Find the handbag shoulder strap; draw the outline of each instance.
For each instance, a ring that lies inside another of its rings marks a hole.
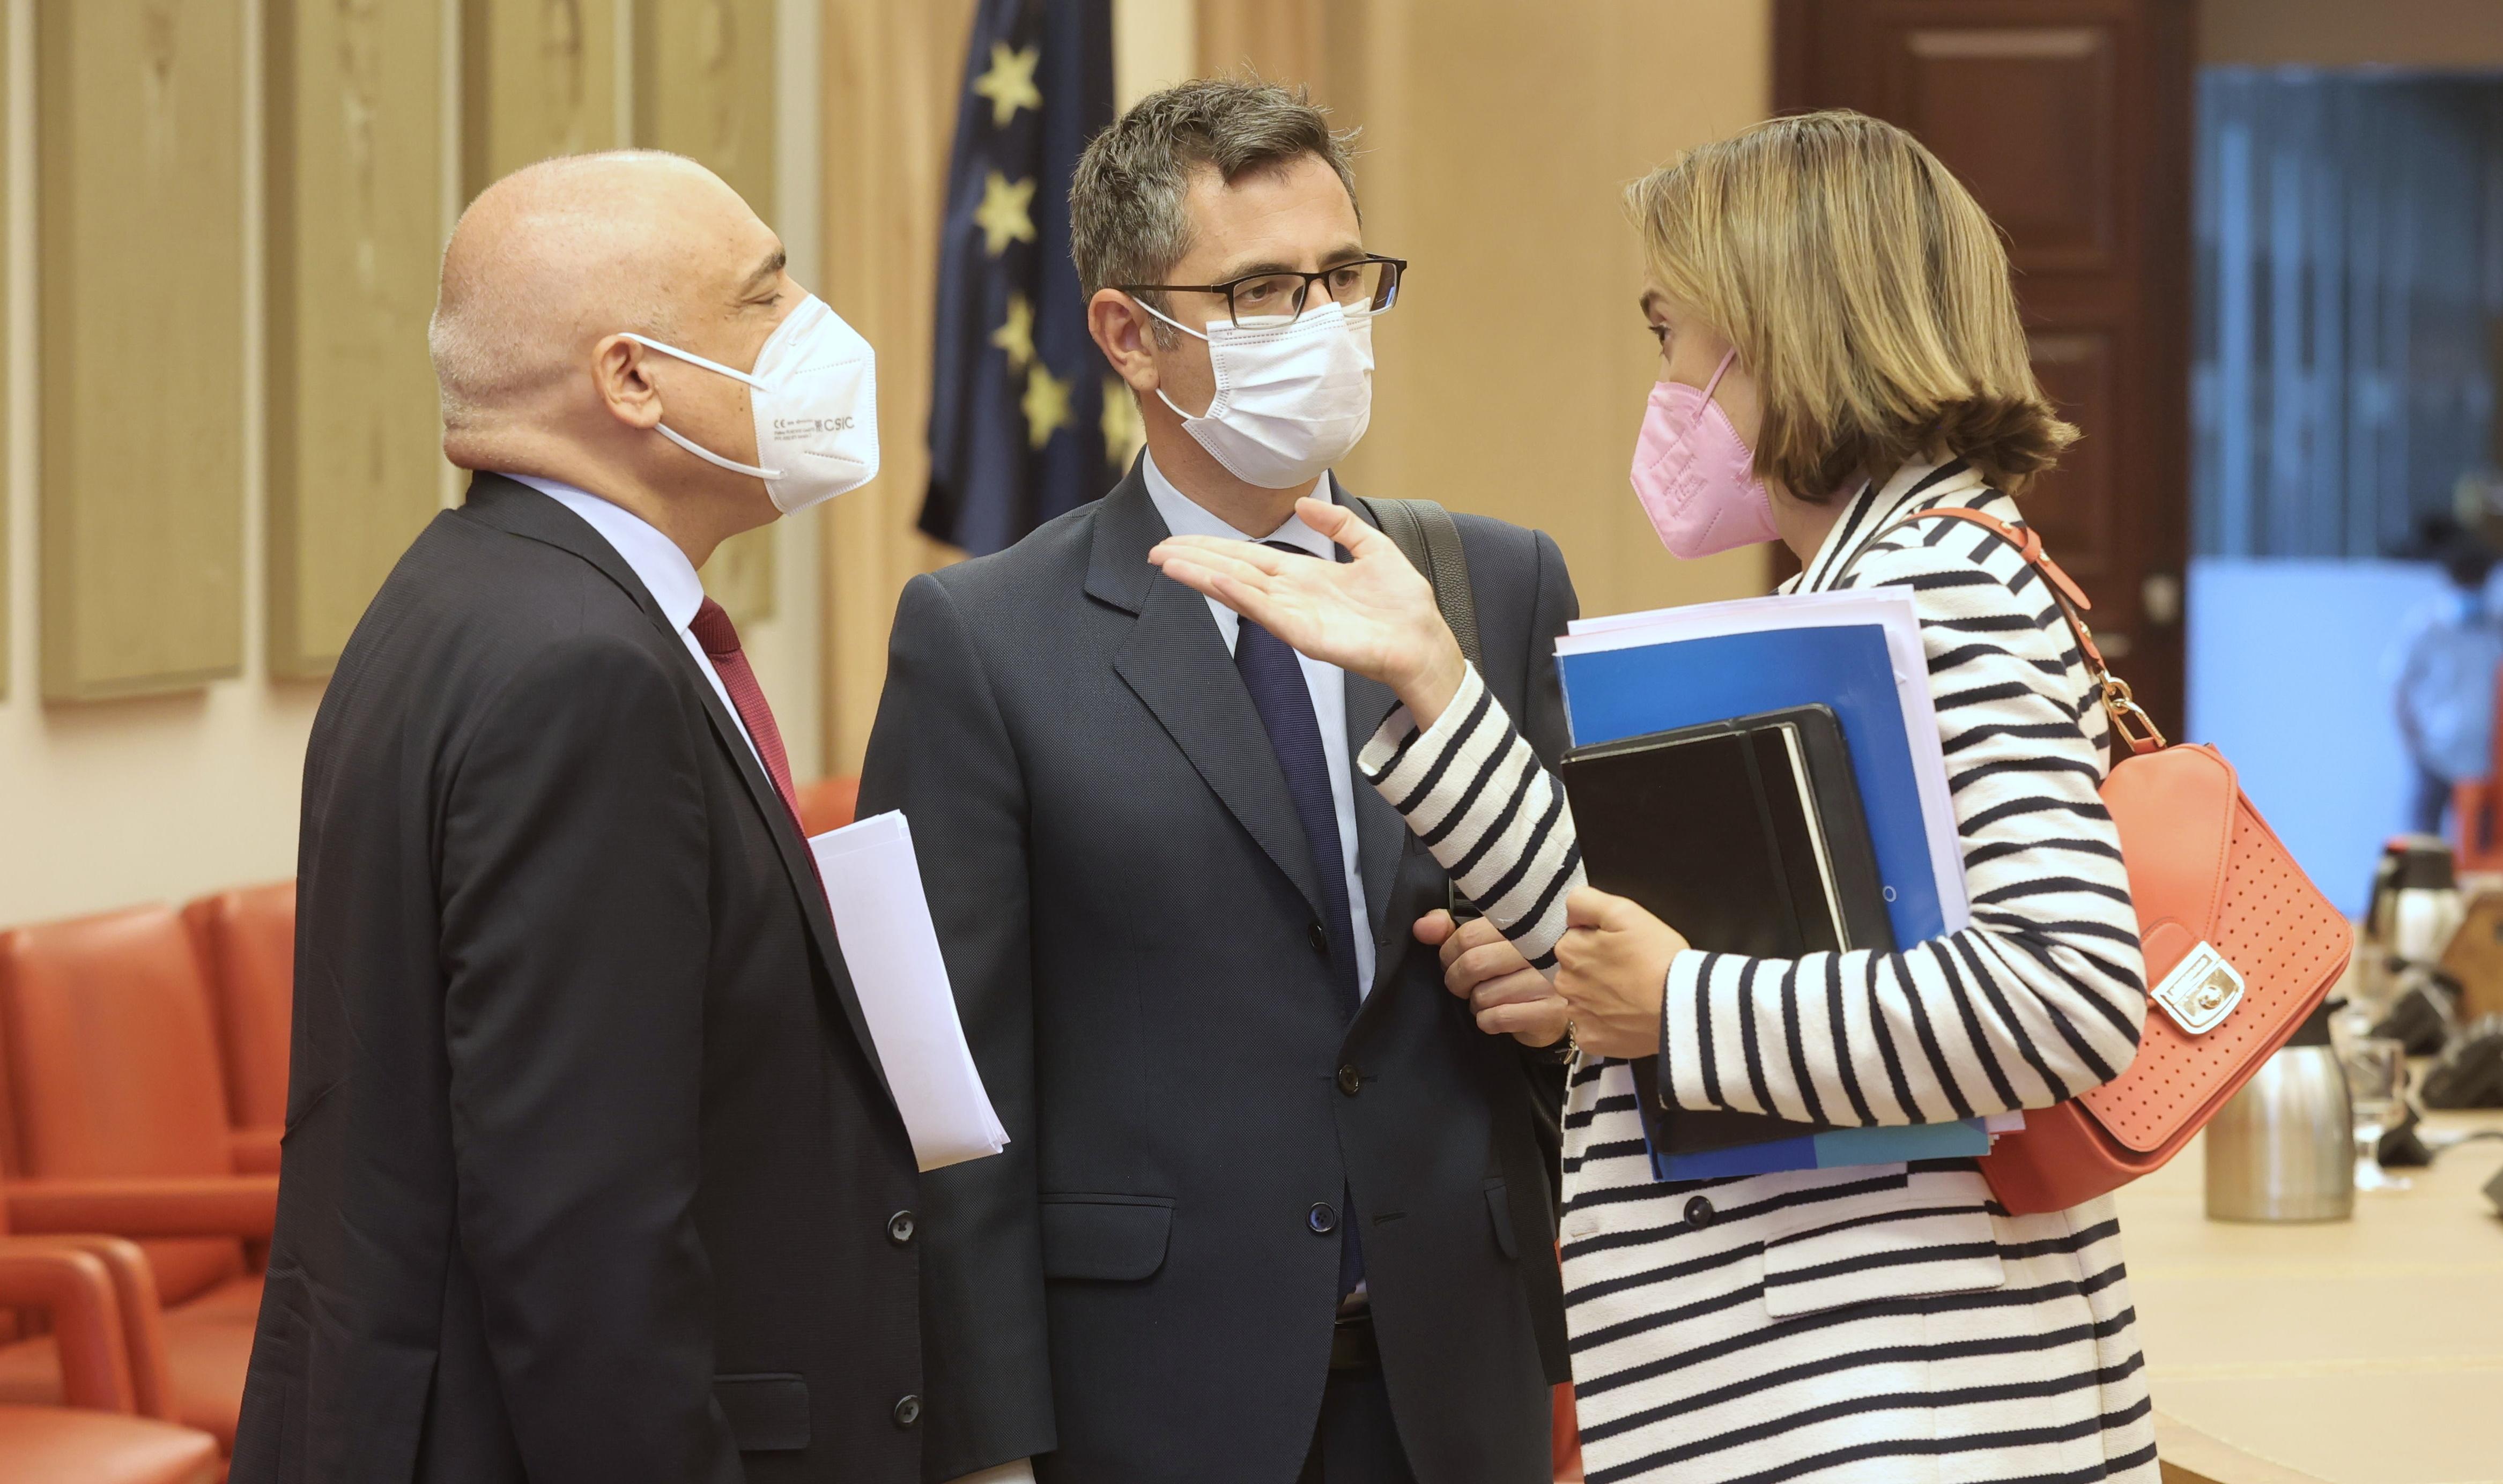
[[[2092,604],[2080,587],[2046,554],[2039,532],[2030,526],[2017,527],[1980,510],[1957,506],[1944,506],[1911,512],[1878,529],[1852,557],[1843,569],[1848,571],[1885,534],[1933,517],[1962,520],[1983,528],[2014,547],[2021,559],[2041,576],[2072,632],[2116,734],[2136,755],[2167,746],[2165,738],[2134,697],[2126,681],[2113,674],[2082,615]]]
[[[1360,499],[1356,500],[1432,586],[1438,608],[1470,665],[1484,669],[1473,590],[1457,526],[1446,508],[1430,500]]]

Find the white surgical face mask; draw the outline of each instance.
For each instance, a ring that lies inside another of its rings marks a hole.
[[[701,446],[663,424],[656,431],[689,452],[719,466],[762,479],[777,510],[790,514],[865,485],[879,467],[874,349],[813,293],[785,318],[760,350],[753,372],[744,372],[636,333],[623,337],[749,386],[761,466],[740,464]]]
[[[1231,474],[1256,487],[1286,490],[1314,479],[1353,450],[1368,428],[1373,365],[1369,312],[1351,313],[1331,300],[1284,323],[1243,328],[1225,321],[1197,331],[1142,303],[1156,318],[1208,343],[1217,393],[1203,415],[1188,415],[1158,388],[1157,395],[1182,418],[1184,430]]]

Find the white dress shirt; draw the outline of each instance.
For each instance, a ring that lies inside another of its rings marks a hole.
[[[663,533],[622,506],[564,482],[514,473],[506,476],[553,498],[590,525],[627,564],[648,591],[720,698],[724,707],[754,754],[755,744],[724,682],[689,627],[705,597],[696,569],[681,548]]]
[[[1345,673],[1337,667],[1298,654],[1323,745],[1342,855],[1341,863],[1352,915],[1359,997],[1369,994],[1377,954],[1361,879],[1353,775],[1346,724]],[[1238,531],[1172,486],[1149,455],[1142,458],[1144,477],[1150,498],[1171,534],[1283,542],[1325,560],[1337,560],[1335,544],[1294,515],[1267,536],[1253,536]],[[1233,652],[1239,631],[1240,615],[1212,598],[1207,602],[1229,653]],[[1324,473],[1315,497],[1336,502],[1334,480]]]

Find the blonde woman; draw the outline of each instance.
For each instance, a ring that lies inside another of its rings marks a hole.
[[[1493,1031],[1567,1007],[1581,1048],[1565,1109],[1565,1278],[1586,1464],[1593,1481],[2154,1480],[2152,1429],[2111,1203],[2017,1218],[1999,1208],[1969,1159],[1662,1184],[1651,1179],[1626,1058],[1657,1053],[1663,1090],[1679,1104],[1857,1124],[1937,1122],[2058,1102],[2109,1079],[2132,1058],[2144,1008],[2140,946],[2114,830],[2096,794],[2108,764],[2108,724],[2071,638],[2036,578],[2000,538],[1961,521],[1899,522],[1923,508],[1968,505],[2021,524],[2017,497],[2072,438],[2032,376],[1999,236],[1960,183],[1903,130],[1850,113],[1775,120],[1692,153],[1630,190],[1649,271],[1640,303],[1663,362],[1631,471],[1638,499],[1678,557],[1778,538],[1803,565],[1789,593],[1883,584],[1911,587],[1920,615],[1973,911],[1970,927],[1902,950],[1766,960],[1691,950],[1673,925],[1584,884],[1564,798],[1460,656],[1420,579],[1384,537],[1324,505],[1301,513],[1351,549],[1349,563],[1291,563],[1238,544],[1178,537],[1159,550],[1164,572],[1236,607],[1302,651],[1383,679],[1400,698],[1360,765],[1487,916],[1455,930],[1436,922],[1451,985]]]

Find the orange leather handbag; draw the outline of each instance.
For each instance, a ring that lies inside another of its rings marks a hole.
[[[2108,1192],[2165,1164],[2302,1024],[2340,979],[2352,949],[2351,925],[2305,875],[2241,789],[2233,766],[2212,746],[2168,743],[2109,667],[2080,614],[2091,605],[2081,590],[2043,553],[2039,534],[1964,507],[1914,513],[1898,526],[1937,515],[1976,523],[2009,542],[2044,580],[2074,635],[2125,755],[2111,766],[2100,793],[2116,825],[2142,936],[2149,1004],[2136,1058],[2112,1081],[2047,1109],[2027,1110],[2023,1131],[2000,1136],[1978,1165],[1998,1199],[2015,1215],[2058,1211]]]

